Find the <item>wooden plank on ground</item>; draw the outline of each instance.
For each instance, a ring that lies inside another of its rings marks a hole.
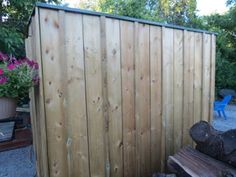
[[[183,116],[183,69],[184,65],[183,52],[184,51],[183,47],[184,43],[183,38],[184,40],[183,34],[183,30],[175,30],[174,33],[174,81],[174,107],[174,152],[176,153],[182,146],[182,137],[183,137],[182,132],[182,128],[183,120],[182,122]]]
[[[123,144],[124,148],[123,152],[124,156],[123,155],[124,167],[124,177],[135,177],[136,173],[136,158],[135,147],[136,149],[135,140],[135,119],[134,84],[134,23],[124,21],[120,21],[121,45],[121,54],[122,76],[122,96],[123,130]]]
[[[186,147],[173,156],[170,156],[168,160],[168,166],[170,171],[177,174],[179,176],[185,177],[186,176],[201,177],[205,176],[210,177],[231,176],[236,176],[236,170],[230,166],[226,164],[216,160],[190,147]]]
[[[66,13],[65,18],[65,54],[66,58],[64,59],[66,63],[65,67],[67,72],[65,76],[65,84],[67,88],[67,130],[68,134],[67,141],[67,154],[69,170],[71,176],[86,177],[90,177],[89,170],[88,142],[87,127],[86,99],[85,97],[86,93],[85,78],[84,57],[83,47],[83,34],[82,15],[78,14],[70,13]]]
[[[135,29],[138,34],[138,39],[136,42],[136,47],[135,52],[137,52],[135,60],[135,80],[136,94],[135,96],[136,114],[137,146],[139,154],[137,161],[139,165],[137,170],[140,172],[138,176],[150,176],[151,170],[151,156],[150,149],[151,151],[150,142],[150,92],[149,63],[149,26],[144,24],[138,24]]]
[[[106,18],[106,38],[107,60],[107,89],[108,93],[107,93],[109,105],[108,111],[109,115],[109,147],[111,170],[111,177],[119,177],[123,175],[123,145],[122,138],[123,140],[122,133],[123,135],[122,128],[122,110],[121,99],[122,101],[121,94],[121,76],[120,43],[120,24],[119,20],[117,20]]]
[[[162,31],[161,27],[158,27],[150,26],[150,72],[151,102],[151,155],[151,169],[152,173],[156,172],[161,170],[160,160],[161,158],[161,139],[162,123],[162,119],[161,115],[162,111],[162,61]]]
[[[206,121],[208,121],[210,116],[209,114],[210,112],[210,86],[211,82],[210,77],[210,72],[211,54],[211,35],[203,33],[203,67],[202,88],[202,119]]]
[[[40,20],[41,34],[42,60],[44,85],[45,99],[45,108],[47,125],[48,149],[50,176],[64,177],[68,175],[67,163],[66,136],[66,124],[64,108],[65,92],[63,82],[64,77],[61,71],[61,63],[64,58],[63,49],[64,43],[61,43],[64,35],[63,30],[64,26],[60,26],[61,21],[60,20],[58,11],[54,11],[45,9],[40,9]]]
[[[194,124],[202,119],[201,115],[202,109],[202,72],[202,35],[201,33],[195,33],[195,53],[194,51],[195,58],[194,62],[195,60],[194,81]]]
[[[103,101],[102,82],[103,84],[102,75],[102,60],[101,55],[100,18],[92,16],[84,15],[83,18],[84,43],[84,47],[86,79],[86,90],[88,125],[89,146],[90,168],[90,173],[92,177],[96,176],[99,177],[105,177],[105,156],[104,147],[105,149],[104,140],[104,131],[103,106]]]
[[[174,110],[173,112],[174,104],[174,92],[173,87],[174,79],[173,81],[174,58],[173,54],[174,48],[173,44],[174,34],[173,29],[168,28],[164,28],[163,35],[163,73],[162,82],[163,86],[162,87],[163,97],[162,101],[163,105],[163,118],[165,121],[165,127],[163,127],[165,130],[165,136],[166,140],[165,144],[166,158],[170,155],[174,153],[174,115],[173,117]]]

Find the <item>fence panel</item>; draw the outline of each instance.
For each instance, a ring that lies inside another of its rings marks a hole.
[[[45,177],[96,177],[142,177],[149,176],[154,172],[164,170],[168,156],[173,154],[186,144],[192,144],[188,131],[192,124],[200,120],[210,120],[212,115],[212,105],[214,98],[215,48],[215,35],[200,31],[173,27],[120,17],[116,17],[98,13],[93,14],[82,11],[74,11],[53,6],[45,8],[40,6],[35,9],[35,14],[31,20],[29,37],[26,41],[27,56],[35,58],[39,63],[40,86],[32,91],[31,98],[31,111],[33,132],[37,163],[38,177]]]

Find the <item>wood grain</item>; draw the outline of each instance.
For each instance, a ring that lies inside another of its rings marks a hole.
[[[120,48],[120,24],[119,20],[117,20],[106,18],[106,38],[107,60],[107,86],[108,94],[107,92],[109,107],[108,111],[109,115],[109,140],[111,172],[111,176],[118,177],[123,176],[123,138],[122,133],[123,135],[122,124],[122,112],[121,81],[121,71]]]
[[[206,121],[208,121],[210,117],[210,87],[211,81],[210,76],[210,72],[211,54],[211,36],[207,34],[203,34],[203,68],[202,89],[202,119]]]
[[[200,33],[196,33],[195,36],[195,60],[194,81],[194,124],[202,119],[201,113],[202,109],[202,76],[203,78],[202,71],[203,62],[202,55],[202,34]]]
[[[163,83],[162,87],[163,93],[162,91],[163,97],[162,103],[163,105],[163,118],[165,121],[165,127],[164,125],[165,133],[165,151],[166,159],[171,154],[173,154],[174,150],[174,115],[173,117],[174,110],[173,112],[174,104],[174,96],[173,98],[174,89],[173,91],[174,85],[174,77],[173,79],[174,73],[173,74],[174,64],[174,52],[173,54],[174,48],[173,41],[174,33],[173,29],[168,28],[164,28],[163,35],[163,51],[165,51],[163,54],[163,72],[162,83]]]
[[[139,33],[138,39],[136,42],[136,47],[135,52],[137,52],[135,59],[135,85],[136,93],[135,97],[136,117],[136,128],[137,132],[136,136],[138,153],[139,153],[137,161],[140,172],[138,176],[151,176],[151,168],[150,161],[151,163],[150,142],[150,89],[149,85],[150,80],[149,71],[150,70],[149,65],[149,26],[142,24],[137,24],[135,31]]]
[[[183,80],[184,76],[183,74],[184,62],[183,58],[184,50],[184,44],[183,31],[179,30],[175,30],[174,33],[174,60],[174,70],[173,68],[174,76],[174,90],[173,94],[174,98],[174,119],[174,146],[174,152],[176,153],[182,146],[182,140],[183,134],[182,130],[183,118],[183,86],[184,88]]]
[[[160,163],[161,155],[161,142],[162,120],[162,102],[162,68],[162,52],[161,48],[162,42],[162,32],[160,27],[156,27],[150,26],[150,73],[151,105],[151,124],[151,158],[151,169],[152,173],[156,172],[157,170],[160,171],[161,167]]]
[[[134,50],[134,23],[131,23],[122,21],[120,22],[121,44],[121,50],[122,82],[122,106],[123,128],[123,144],[124,148],[123,152],[124,170],[124,176],[129,177],[135,177],[136,173],[135,174],[136,168],[136,154],[135,150],[136,148],[135,137],[136,133],[135,128],[135,100],[134,93],[135,95],[134,86],[134,55],[135,57]]]
[[[103,107],[102,86],[102,65],[101,67],[102,61],[101,54],[100,21],[99,17],[88,16],[84,15],[83,17],[84,45],[85,64],[86,90],[87,107],[88,125],[89,147],[90,165],[90,173],[92,177],[96,176],[99,177],[105,177],[105,156],[104,147],[105,149],[104,140],[104,130]],[[96,28],[93,27],[96,26]]]
[[[88,138],[88,133],[87,135],[88,128],[87,121],[86,92],[85,71],[84,62],[83,29],[83,24],[82,15],[75,16],[75,15],[71,13],[67,13],[65,16],[65,60],[66,64],[62,67],[66,67],[66,71],[64,80],[67,90],[67,103],[66,101],[67,109],[67,152],[68,164],[70,171],[69,177],[70,176],[89,177],[90,175],[89,171]]]

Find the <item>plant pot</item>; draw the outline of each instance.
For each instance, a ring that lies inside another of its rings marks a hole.
[[[11,117],[14,117],[16,114],[17,100],[13,98],[4,97],[0,97],[0,120],[3,119]]]

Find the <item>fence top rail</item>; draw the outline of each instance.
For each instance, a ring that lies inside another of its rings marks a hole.
[[[89,15],[98,16],[104,16],[110,18],[122,20],[126,21],[135,22],[146,24],[163,27],[171,28],[175,29],[191,31],[201,33],[211,34],[218,35],[216,34],[218,33],[205,30],[191,28],[182,26],[169,24],[163,23],[147,20],[134,18],[125,16],[121,16],[112,14],[105,13],[92,11],[91,10],[87,10],[76,8],[72,8],[64,6],[59,5],[55,5],[44,3],[37,2],[36,5],[36,7],[45,8],[55,10],[62,10],[66,12],[77,13]],[[29,21],[29,25],[30,23],[30,22],[31,18]]]

